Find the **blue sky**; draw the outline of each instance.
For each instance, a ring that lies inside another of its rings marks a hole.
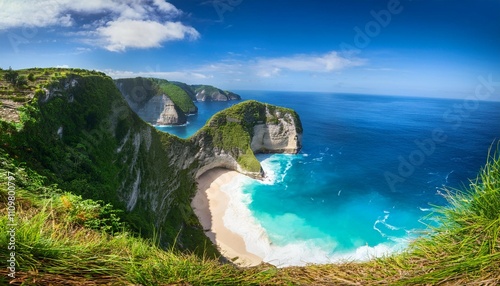
[[[500,1],[496,0],[330,0],[267,0],[100,0],[73,1],[68,0],[0,0],[0,68],[16,68],[64,66],[101,70],[114,77],[150,76],[182,81],[192,84],[212,84],[225,89],[278,90],[311,91],[465,98],[474,94],[481,81],[477,78],[489,79],[491,95],[487,100],[500,100],[500,52]]]

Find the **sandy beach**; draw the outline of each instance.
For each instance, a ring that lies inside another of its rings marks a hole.
[[[212,242],[217,245],[222,255],[228,259],[241,266],[254,266],[263,262],[261,258],[247,251],[243,238],[225,227],[223,221],[223,217],[227,208],[229,199],[225,193],[220,190],[221,186],[227,184],[240,174],[234,171],[230,171],[222,168],[217,168],[207,172],[198,178],[198,190],[191,204],[202,225],[205,232]]]

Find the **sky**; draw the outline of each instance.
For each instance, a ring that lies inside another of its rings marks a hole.
[[[206,0],[51,0],[0,0],[0,67],[19,69],[33,67],[72,67],[103,71],[114,78],[144,76],[181,81],[191,84],[209,84],[231,90],[260,90],[305,91],[464,98],[475,97],[488,100],[500,100],[500,0],[494,0]],[[490,92],[488,96],[477,95],[481,85]]]

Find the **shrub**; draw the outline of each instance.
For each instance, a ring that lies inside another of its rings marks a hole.
[[[19,75],[17,71],[12,70],[12,68],[8,68],[10,69],[3,75],[4,79],[13,85],[15,85],[18,79]]]
[[[26,76],[21,75],[20,77],[19,75],[15,83],[15,85],[16,87],[21,88],[27,85],[28,84],[28,80],[27,80]]]

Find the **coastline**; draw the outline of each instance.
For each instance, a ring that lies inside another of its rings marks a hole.
[[[223,220],[224,215],[228,207],[229,199],[225,193],[220,188],[229,183],[236,177],[242,175],[235,171],[231,171],[221,168],[216,168],[206,172],[197,179],[198,185],[198,189],[196,194],[191,203],[192,208],[199,219],[207,236],[216,245],[223,256],[237,265],[247,267],[259,265],[264,259],[247,251],[243,238],[225,227]]]

